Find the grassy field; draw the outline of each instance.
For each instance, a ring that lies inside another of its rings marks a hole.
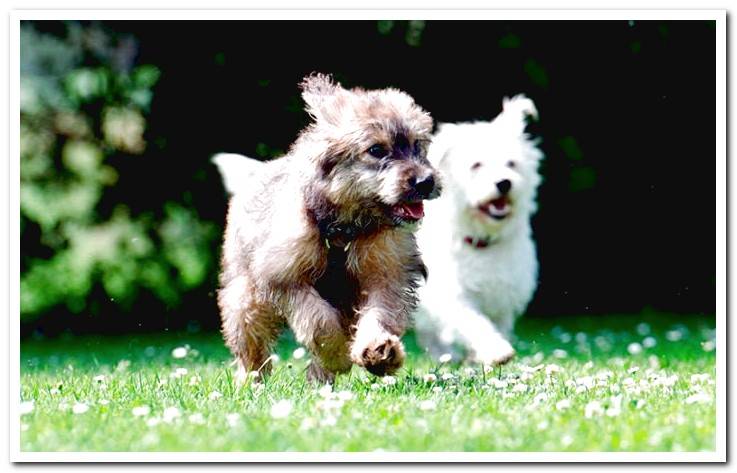
[[[235,387],[228,353],[217,334],[181,334],[97,338],[85,337],[23,341],[21,352],[21,450],[26,451],[564,451],[713,451],[716,445],[714,317],[691,317],[648,314],[592,318],[571,317],[554,320],[522,319],[517,327],[519,356],[510,364],[486,373],[477,368],[431,359],[419,350],[411,336],[406,339],[410,353],[405,367],[393,378],[377,378],[355,367],[349,375],[339,376],[333,389],[307,384],[304,373],[308,360],[287,337],[280,345],[273,375],[261,383]]]

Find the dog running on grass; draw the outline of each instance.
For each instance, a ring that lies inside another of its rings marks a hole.
[[[299,136],[286,156],[265,163],[226,153],[214,157],[231,197],[224,239],[218,299],[225,341],[237,360],[239,378],[253,371],[268,371],[270,350],[285,324],[292,328],[298,342],[306,346],[314,356],[306,374],[311,381],[332,382],[336,373],[348,371],[354,363],[379,376],[393,373],[402,365],[405,355],[401,339],[416,301],[416,285],[425,270],[418,253],[413,231],[424,214],[423,200],[437,197],[441,189],[426,155],[433,126],[432,118],[407,94],[392,88],[380,90],[346,89],[324,74],[306,76],[301,85],[303,98],[313,121]]]
[[[419,288],[420,304],[415,320],[419,343],[434,355],[453,352],[459,347],[464,358],[487,365],[503,364],[516,354],[509,341],[516,318],[524,312],[536,289],[538,268],[535,245],[531,232],[530,219],[536,209],[536,194],[541,178],[537,170],[543,155],[536,142],[525,132],[527,116],[537,118],[537,110],[531,99],[521,95],[503,101],[503,112],[491,121],[440,125],[429,152],[429,159],[437,168],[445,183],[444,196],[428,205],[428,215],[417,235],[420,250],[429,274],[426,284]]]

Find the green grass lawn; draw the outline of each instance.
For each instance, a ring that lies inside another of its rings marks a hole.
[[[73,337],[50,340],[24,340],[21,346],[21,450],[28,451],[375,451],[714,451],[716,430],[714,318],[674,316],[650,313],[637,316],[571,317],[554,320],[522,319],[517,326],[519,356],[510,364],[486,373],[477,368],[432,360],[418,349],[411,335],[405,339],[410,353],[405,367],[393,378],[377,378],[356,367],[347,375],[339,376],[332,390],[306,383],[304,371],[310,355],[294,359],[295,344],[287,337],[280,345],[274,373],[263,382],[239,387],[234,384],[229,355],[218,334],[176,334],[116,337]]]

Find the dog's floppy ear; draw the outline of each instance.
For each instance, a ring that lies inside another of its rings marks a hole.
[[[332,124],[337,124],[339,119],[343,94],[347,92],[339,83],[335,83],[330,75],[319,73],[314,73],[305,77],[300,85],[302,92],[302,97],[307,106],[306,111],[312,116],[315,121],[325,120]]]
[[[538,112],[534,102],[523,94],[519,94],[511,98],[504,97],[503,102],[503,110],[497,119],[505,122],[510,129],[523,135],[526,126],[528,117],[536,121],[538,120]]]

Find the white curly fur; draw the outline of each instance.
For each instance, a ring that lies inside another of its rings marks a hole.
[[[517,317],[524,312],[536,288],[538,268],[535,245],[531,235],[530,218],[536,209],[536,191],[541,179],[538,173],[538,165],[543,155],[536,143],[525,133],[526,117],[538,118],[534,102],[522,94],[503,101],[503,112],[492,121],[440,125],[429,152],[429,158],[442,175],[445,191],[439,199],[427,203],[426,216],[417,235],[419,247],[428,270],[428,280],[419,290],[420,304],[415,315],[419,342],[434,356],[449,352],[486,365],[503,364],[516,354],[509,341]],[[479,206],[501,196],[496,182],[510,180],[508,215],[501,220],[479,211]],[[473,242],[489,242],[485,248],[478,248],[464,241],[469,236]]]

